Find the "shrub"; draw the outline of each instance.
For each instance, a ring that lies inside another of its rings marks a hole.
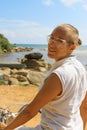
[[[5,85],[5,81],[4,80],[0,80],[0,85]]]
[[[11,50],[13,46],[12,46],[6,37],[5,38],[3,34],[0,34],[0,53],[1,53],[5,50],[10,51]]]

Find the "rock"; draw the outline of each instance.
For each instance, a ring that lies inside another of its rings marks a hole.
[[[43,67],[39,67],[38,70],[41,72],[46,72],[47,70],[47,69]]]
[[[30,51],[34,48],[26,47],[27,48],[24,47],[15,46],[11,51],[12,52],[23,52]]]
[[[28,60],[22,61],[26,64],[27,68],[36,70],[41,71],[40,67],[43,67],[45,71],[46,69],[46,71],[49,70],[51,68],[51,64],[46,62],[42,60],[30,59]]]
[[[8,76],[11,72],[11,69],[7,67],[1,67],[0,70],[0,75],[7,74]]]
[[[21,75],[17,75],[17,77],[18,81],[23,82],[27,81],[27,78],[25,76]]]
[[[4,74],[3,76],[3,80],[8,81],[10,77],[10,75]]]
[[[43,81],[46,75],[44,75],[46,74],[41,72],[35,71],[29,71],[29,74],[27,76],[28,79],[31,84],[39,86]]]
[[[43,55],[40,53],[31,53],[26,55],[25,54],[25,58],[30,59],[35,59],[37,60],[41,59]]]
[[[23,70],[16,71],[16,73],[14,70],[13,75],[18,74],[16,75],[21,75],[26,77],[28,73],[28,71],[23,69]]]
[[[15,68],[13,69],[11,69],[11,74],[13,74],[19,71]]]
[[[41,59],[42,58],[42,54],[38,53],[31,53],[33,54],[29,54],[24,57],[28,57],[21,60],[27,67],[19,69],[4,67],[2,67],[0,68],[0,72],[1,80],[5,80],[4,81],[6,85],[20,85],[18,84],[25,86],[30,84],[40,86],[38,85],[42,84],[43,81],[45,77],[45,72],[49,70],[50,69],[52,65],[49,63]]]
[[[17,79],[15,78],[11,78],[13,77],[9,78],[8,83],[8,85],[18,85],[19,83]]]
[[[0,67],[7,67],[13,69],[14,68],[18,69],[25,68],[27,66],[25,64],[19,63],[0,63]]]

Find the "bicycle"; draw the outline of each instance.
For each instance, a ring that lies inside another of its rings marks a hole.
[[[17,112],[8,111],[10,110],[8,108],[10,107],[4,108],[0,108],[0,122],[5,123],[3,124],[9,125],[16,117],[28,104],[24,104],[24,106],[23,104]]]

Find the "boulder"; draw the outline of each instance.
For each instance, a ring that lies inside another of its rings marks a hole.
[[[8,81],[10,77],[11,76],[7,74],[3,74],[3,80]]]
[[[13,71],[12,74],[13,75],[17,75],[15,74],[20,75],[21,75],[26,77],[28,73],[29,72],[25,69],[21,70],[23,69],[17,71]]]
[[[29,53],[31,54],[26,54],[25,57],[27,59],[34,59],[38,60],[42,58],[43,55],[40,53]]]
[[[51,64],[42,60],[30,59],[27,59],[23,60],[23,63],[26,64],[27,68],[39,71],[43,71],[44,70],[44,72],[50,69],[51,68]],[[41,69],[42,68],[43,68],[45,69]]]
[[[8,83],[8,85],[18,85],[19,83],[17,79],[15,78],[11,78],[13,77],[9,78]]]
[[[27,74],[27,78],[31,84],[39,86],[41,84],[42,84],[43,81],[46,75],[44,75],[46,74],[41,72],[35,71],[29,71],[28,76]]]
[[[27,78],[25,76],[21,75],[17,75],[17,77],[18,81],[23,82],[27,81]]]

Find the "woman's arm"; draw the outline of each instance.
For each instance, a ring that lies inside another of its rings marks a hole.
[[[7,125],[2,122],[0,122],[0,130],[4,129],[6,126]]]
[[[87,128],[87,92],[86,95],[82,103],[80,108],[81,116],[83,120],[84,130],[86,130]]]
[[[37,114],[40,109],[50,101],[57,96],[61,94],[62,90],[62,86],[60,80],[56,74],[51,74],[47,79],[44,84],[42,88],[31,103],[21,112],[11,124],[4,129],[5,130],[13,130],[15,128],[20,126],[21,125],[22,125],[31,119]]]

